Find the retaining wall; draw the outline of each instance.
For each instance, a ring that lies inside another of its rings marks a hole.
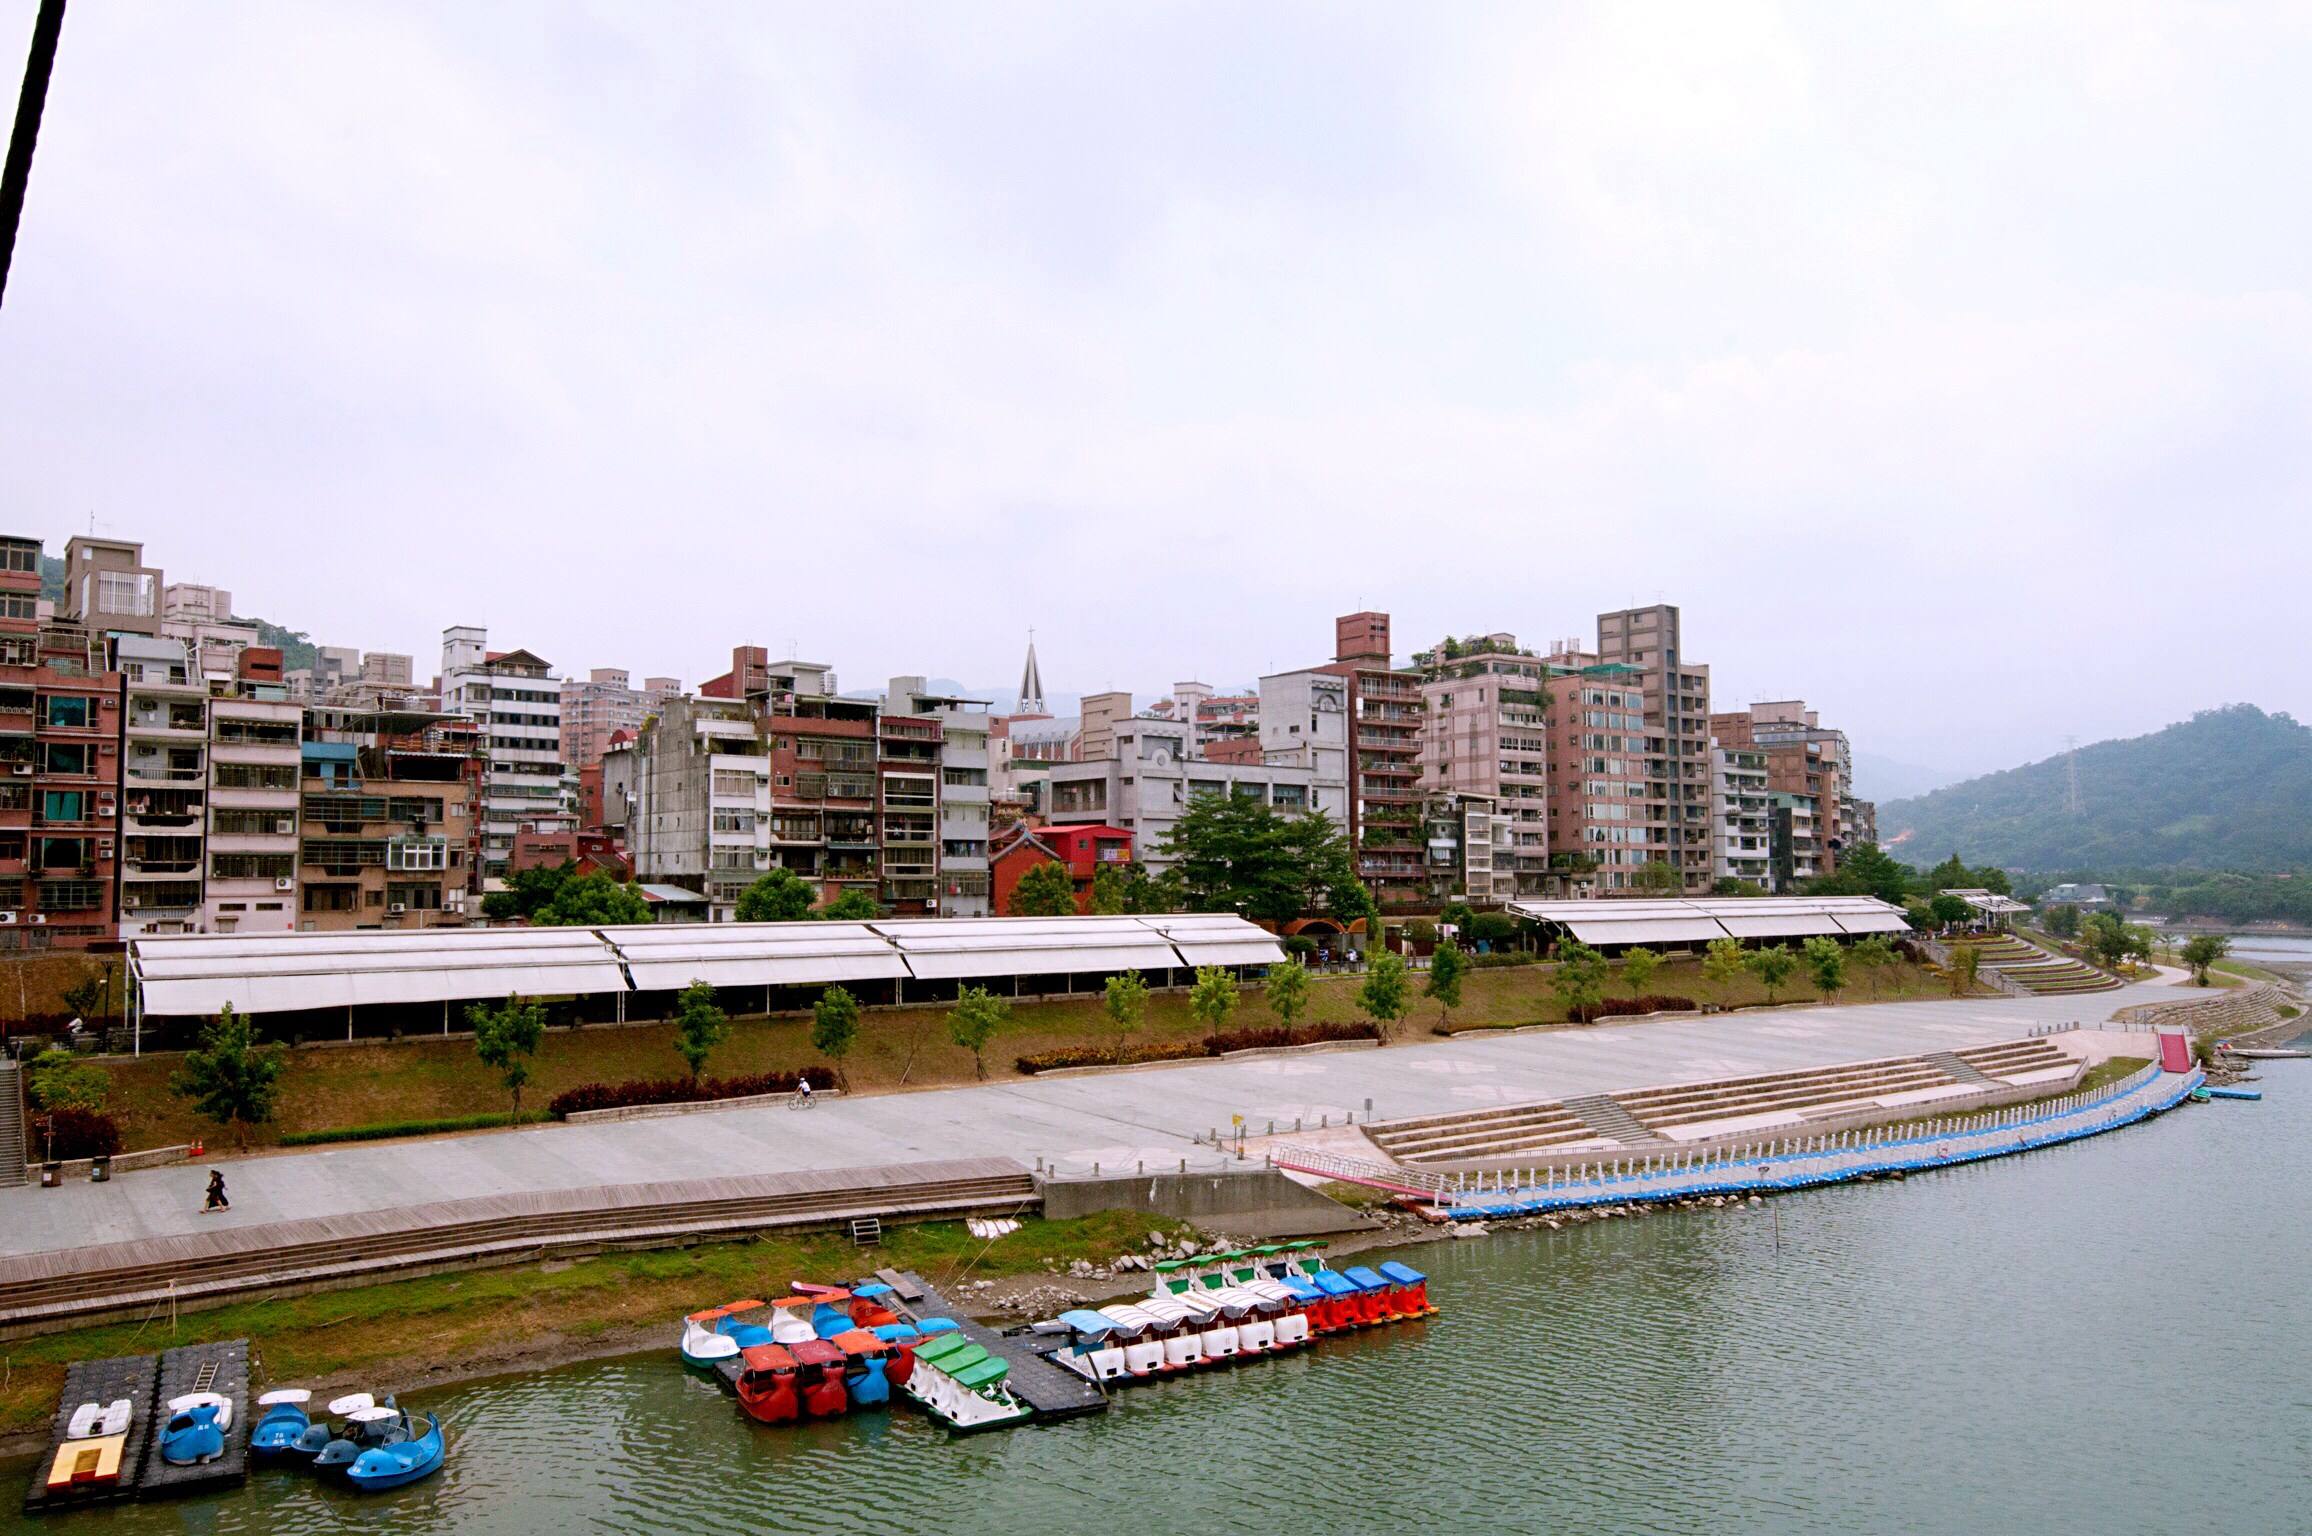
[[[1350,1208],[1300,1184],[1275,1169],[1256,1165],[1242,1172],[1184,1175],[1174,1172],[1127,1177],[1040,1180],[1046,1218],[1062,1219],[1118,1208],[1165,1216],[1237,1238],[1264,1239],[1321,1235],[1369,1228],[1375,1223]]]

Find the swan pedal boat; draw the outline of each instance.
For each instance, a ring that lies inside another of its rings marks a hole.
[[[311,1399],[309,1389],[292,1388],[269,1391],[258,1397],[257,1406],[262,1412],[250,1435],[249,1449],[253,1459],[263,1462],[317,1454],[319,1447],[307,1448],[302,1440],[313,1424],[304,1406]]]
[[[174,1465],[193,1465],[219,1459],[226,1450],[226,1435],[232,1424],[232,1400],[215,1392],[194,1392],[170,1399],[167,1404],[169,1415],[161,1431],[160,1450],[164,1461]]]
[[[403,1486],[428,1476],[443,1466],[446,1445],[439,1417],[428,1413],[424,1430],[420,1432],[412,1416],[405,1411],[373,1409],[367,1413],[393,1413],[398,1420],[397,1432],[382,1443],[363,1449],[346,1471],[347,1480],[356,1488],[365,1491],[380,1491]]]

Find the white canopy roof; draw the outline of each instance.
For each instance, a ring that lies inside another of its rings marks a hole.
[[[129,943],[148,1015],[211,1015],[226,1005],[257,1013],[503,997],[674,990],[701,979],[719,986],[808,986],[877,978],[952,979],[1273,964],[1285,958],[1277,937],[1233,914],[614,926],[599,928],[436,928],[412,931],[139,937]]]
[[[1508,910],[1518,915],[1562,927],[1586,944],[1694,943],[1725,937],[1767,939],[1909,930],[1899,910],[1871,896],[1810,897],[1690,898],[1509,902]]]
[[[144,987],[144,1010],[151,1015],[213,1015],[226,1006],[259,1013],[379,1004],[616,991],[625,987],[616,952],[590,929],[497,927],[331,933],[147,936],[131,940],[132,964]]]

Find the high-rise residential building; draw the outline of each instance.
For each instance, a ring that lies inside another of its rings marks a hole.
[[[1645,799],[1647,824],[1655,836],[1650,848],[1654,861],[1670,865],[1678,877],[1671,889],[1705,893],[1714,883],[1710,807],[1711,774],[1709,668],[1692,661],[1682,643],[1680,611],[1675,605],[1658,604],[1598,615],[1598,656],[1601,662],[1626,664],[1641,671],[1645,721]]]
[[[1113,725],[1109,756],[1051,765],[1046,813],[1052,826],[1108,825],[1132,832],[1137,857],[1158,873],[1171,865],[1166,844],[1172,829],[1194,799],[1204,796],[1231,796],[1264,804],[1285,815],[1299,816],[1311,809],[1312,770],[1268,762],[1250,764],[1188,758],[1189,728],[1181,721],[1129,716]]]
[[[1510,900],[1521,894],[1516,863],[1515,822],[1498,815],[1491,797],[1475,793],[1444,791],[1424,795],[1423,816],[1429,901],[1438,905],[1459,898],[1481,903]]]
[[[991,830],[990,742],[994,718],[988,712],[989,701],[933,694],[923,677],[892,678],[883,702],[884,711],[938,720],[941,732],[937,793],[938,848],[936,909],[942,916],[985,916],[991,912],[991,871],[989,849]]]
[[[773,807],[772,758],[749,700],[677,695],[644,721],[633,751],[633,808],[627,830],[629,853],[639,882],[682,886],[707,897],[710,921],[732,921],[740,894],[772,866]]]
[[[563,761],[572,771],[582,771],[599,764],[614,735],[638,736],[643,720],[681,691],[679,680],[663,677],[647,678],[640,690],[632,687],[625,669],[595,667],[584,680],[568,679],[561,684],[561,733]]]
[[[1821,725],[1818,713],[1799,700],[1758,702],[1745,711],[1724,712],[1710,717],[1711,734],[1721,745],[1752,748],[1764,756],[1768,791],[1807,800],[1809,813],[1793,824],[1805,830],[1794,834],[1792,864],[1802,878],[1834,872],[1838,852],[1853,837],[1857,803],[1853,797],[1851,751],[1844,732]]]
[[[1085,761],[1108,758],[1113,752],[1113,737],[1118,723],[1133,717],[1133,695],[1127,691],[1109,691],[1085,696],[1081,699],[1075,756]]]
[[[122,635],[114,641],[115,664],[126,682],[128,702],[123,741],[121,937],[196,932],[204,930],[210,689],[199,673],[187,642],[164,636]]]
[[[939,911],[940,765],[945,730],[936,716],[911,716],[879,711],[877,777],[882,885],[880,900],[896,915],[927,915]]]
[[[1351,826],[1349,749],[1350,679],[1333,672],[1306,669],[1264,676],[1259,680],[1258,737],[1258,765],[1298,768],[1308,772],[1310,805],[1345,831]]]
[[[1412,658],[1423,676],[1422,785],[1425,797],[1452,796],[1483,801],[1487,828],[1507,841],[1490,863],[1490,875],[1509,877],[1510,894],[1537,896],[1551,892],[1546,663],[1505,632],[1465,640],[1447,639]]]
[[[1649,811],[1649,791],[1655,782],[1651,749],[1658,739],[1648,734],[1644,669],[1627,662],[1605,662],[1573,641],[1558,642],[1545,662],[1549,699],[1547,711],[1550,878],[1564,881],[1570,895],[1656,893],[1651,865],[1667,866],[1668,824],[1655,825]],[[1674,873],[1667,883],[1671,894],[1681,885]]]
[[[1774,890],[1767,762],[1765,754],[1751,746],[1723,744],[1713,737],[1713,847],[1715,880],[1738,880],[1768,891]]]
[[[203,904],[206,932],[285,932],[294,929],[299,846],[299,791],[303,710],[287,694],[277,648],[248,647],[240,653],[236,678],[211,680],[208,713],[208,865]]]
[[[1360,877],[1382,907],[1417,905],[1426,900],[1427,880],[1421,831],[1420,750],[1424,706],[1419,674],[1392,666],[1389,615],[1363,611],[1336,619],[1335,661],[1315,669],[1346,678],[1349,682],[1350,740],[1349,829]]]
[[[324,705],[305,709],[302,747],[300,874],[296,927],[305,931],[417,928],[464,922],[471,904],[472,813],[476,779],[471,770],[484,726],[465,717],[422,711]]]
[[[560,685],[549,662],[528,651],[489,652],[485,627],[455,626],[444,630],[440,690],[442,711],[466,715],[484,727],[480,740],[485,762],[479,811],[481,874],[485,879],[505,876],[517,833],[528,831],[552,834],[575,831],[575,809],[565,788],[560,749]]]
[[[1799,891],[1805,881],[1827,872],[1817,816],[1818,802],[1815,796],[1768,790],[1769,809],[1770,879],[1768,888],[1777,895]]]

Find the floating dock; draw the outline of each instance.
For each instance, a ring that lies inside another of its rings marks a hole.
[[[155,1438],[138,1486],[140,1497],[151,1498],[237,1487],[246,1482],[248,1466],[249,1410],[248,1376],[249,1346],[245,1339],[171,1349],[160,1357],[155,1399],[162,1412],[169,1401],[192,1392],[215,1392],[232,1401],[232,1416],[223,1454],[213,1461],[179,1466],[164,1461]]]
[[[23,1507],[28,1514],[128,1500],[137,1497],[141,1470],[154,1433],[158,1357],[148,1355],[75,1363],[69,1366],[47,1453],[34,1469]],[[131,1418],[117,1464],[117,1476],[101,1482],[83,1480],[50,1487],[49,1479],[74,1412],[84,1403],[108,1404],[124,1399],[131,1403]]]
[[[1105,1412],[1110,1402],[1103,1388],[1052,1362],[1036,1346],[1035,1336],[1006,1336],[961,1315],[954,1305],[912,1272],[878,1271],[878,1278],[893,1286],[897,1309],[912,1322],[929,1317],[946,1317],[957,1323],[966,1337],[1007,1363],[1006,1385],[1033,1410],[1035,1422],[1047,1422]]]

